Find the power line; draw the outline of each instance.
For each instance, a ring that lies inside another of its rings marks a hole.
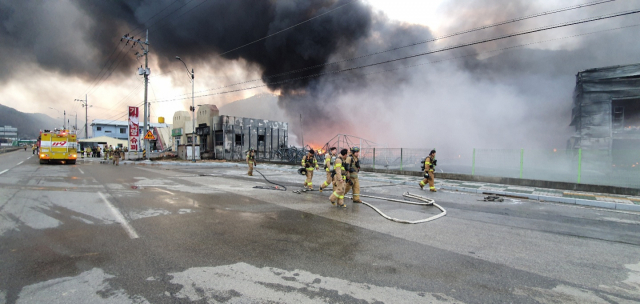
[[[456,49],[505,39],[523,35],[559,28],[597,21],[618,17],[640,13],[640,10],[633,10],[607,15],[583,19],[575,21],[562,23],[558,24],[515,33],[495,38],[486,39],[464,44],[461,44],[436,50],[412,55],[365,65],[343,69],[314,74],[281,81],[267,83],[251,87],[203,95],[195,96],[196,98],[225,94],[268,86],[269,85],[280,84],[310,78],[314,78],[331,74],[336,74],[374,66],[423,56],[427,55]],[[189,98],[178,98],[174,99],[155,101],[156,102],[164,102],[188,99]]]
[[[156,21],[147,27],[147,29],[151,32],[154,27],[160,21],[165,19],[171,15],[189,4],[195,0],[189,0],[184,4],[173,11],[162,18]],[[176,19],[197,7],[206,2],[208,0],[204,0],[204,1],[195,6],[179,15],[175,17],[170,18],[172,19]],[[160,27],[156,28],[156,30],[165,26],[171,21],[169,20],[165,20],[165,21],[166,22],[160,23]]]
[[[122,99],[111,107],[109,110],[110,111],[114,109],[118,106],[119,106],[129,99],[134,96],[134,93],[137,93],[144,82],[141,82],[136,86]]]
[[[410,47],[437,41],[453,37],[486,29],[517,22],[530,19],[562,12],[603,4],[616,1],[614,0],[601,0],[578,5],[571,6],[543,12],[507,20],[484,26],[462,31],[456,32],[438,37],[401,46],[346,59],[316,65],[281,73],[264,76],[260,78],[245,81],[215,88],[208,89],[195,92],[196,93],[200,93],[214,90],[218,90],[234,86],[278,77],[292,74],[323,67],[357,60],[394,51]],[[175,97],[181,96],[187,94],[182,94]]]
[[[102,73],[109,62],[111,57],[115,52],[118,48],[119,44],[115,44],[114,48],[110,54],[105,61],[104,64],[98,74],[94,80],[87,88],[83,93],[83,95],[88,93],[87,92],[94,86],[95,86],[98,81],[98,79]]]
[[[341,8],[356,2],[359,0],[355,0],[350,2],[349,2],[332,9],[328,11],[308,19],[274,33],[248,43],[230,50],[224,52],[218,55],[218,56],[222,56],[226,54],[234,51],[244,47],[255,43],[261,41],[278,34],[300,25],[308,22],[312,20],[320,17],[330,13]],[[614,0],[608,0],[611,1],[616,1]]]
[[[155,21],[149,25],[146,25],[147,30],[149,29],[159,22],[165,19],[171,15],[189,4],[195,0],[189,0],[182,5],[180,6],[163,17]],[[142,29],[141,31],[135,32],[131,35],[133,36],[140,35],[145,32]]]
[[[286,28],[277,32],[251,42],[218,55],[219,56],[229,53],[244,47],[250,45],[268,38],[315,19],[330,13],[357,1],[355,0],[339,6],[328,11]],[[99,85],[108,79],[117,68],[125,56],[120,57],[124,48],[124,46],[116,57],[117,62],[114,68],[109,73],[105,72],[93,86],[89,88],[89,92],[87,94],[93,93]],[[176,20],[186,14],[208,1],[205,0],[179,15],[167,20],[154,29],[154,32],[170,24],[170,20]],[[150,31],[161,21],[194,1],[195,0],[190,0],[185,3],[160,19],[157,20],[147,27]],[[158,15],[178,1],[176,0],[142,23],[145,23]],[[138,32],[131,35],[134,36],[139,34],[142,32]],[[107,70],[111,69],[112,63]],[[607,0],[611,2],[616,0]],[[115,51],[116,47],[112,53],[112,55]],[[139,26],[133,29],[139,28],[139,27]],[[129,49],[127,53],[131,50]]]
[[[129,32],[132,32],[140,28],[144,25],[149,21],[154,18],[158,15],[164,11],[168,8],[172,6],[175,3],[179,1],[177,0],[174,1],[155,14],[151,17],[141,23],[142,24],[135,27],[135,28],[130,30]],[[171,14],[171,13],[164,17],[165,18]],[[136,35],[138,34],[133,34]]]
[[[242,48],[276,35],[298,26],[325,15],[351,4],[356,2],[359,0],[354,0],[344,4],[318,15],[293,25],[274,33],[258,39],[243,45],[216,55],[218,56],[222,56],[226,54]],[[175,17],[176,19],[194,9],[204,3],[206,0],[180,15]],[[160,27],[156,29],[156,30],[168,25],[168,21]],[[198,91],[201,92],[209,91],[210,90]],[[605,0],[608,1],[616,1],[614,0]]]
[[[123,54],[123,52],[124,48],[128,45],[124,44],[120,52],[117,56],[116,60],[112,62],[109,66],[107,70],[111,69],[111,70],[108,74],[105,72],[96,85],[90,90],[85,94],[90,94],[94,92],[103,82],[107,80],[119,65],[122,60],[123,60],[125,56],[119,56]],[[112,67],[115,62],[116,66],[112,69],[110,68]],[[131,50],[129,49],[124,55],[129,54],[127,53]],[[105,77],[106,74],[106,79]]]
[[[104,123],[107,124],[108,124],[112,122],[118,121],[118,120],[123,118],[128,115],[128,108],[124,114],[117,114],[106,119],[104,120],[109,120],[108,122]],[[137,105],[135,106],[141,106],[145,103],[141,103]],[[113,119],[111,118],[118,116],[117,118]],[[111,119],[110,121],[109,119]]]
[[[578,34],[533,42],[512,46],[501,48],[483,52],[477,52],[469,54],[439,60],[413,64],[414,65],[407,65],[399,67],[361,74],[361,76],[365,76],[395,71],[403,69],[417,67],[426,65],[431,64],[438,63],[460,59],[470,57],[486,54],[505,51],[509,51],[515,49],[533,45],[543,43],[584,36],[611,31],[628,28],[636,27],[640,26],[640,24],[636,24],[627,26],[619,27],[597,31]]]
[[[100,76],[109,62],[111,57],[115,52],[118,49],[119,43],[114,46],[114,48],[108,57],[101,69],[96,78],[88,88],[87,86],[87,88],[83,94],[88,94],[89,90],[99,82],[98,78],[102,78]],[[147,22],[155,17],[159,14],[164,11],[178,1],[179,0],[175,0],[164,8],[143,22],[141,23],[143,24]],[[139,28],[141,26],[138,26],[130,30],[130,32],[135,30]]]

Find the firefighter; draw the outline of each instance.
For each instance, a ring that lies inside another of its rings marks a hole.
[[[119,166],[120,152],[120,148],[118,147],[116,147],[113,153],[113,164],[117,166]]]
[[[358,176],[358,173],[360,169],[359,155],[360,147],[351,147],[351,155],[346,158],[346,161],[344,166],[347,172],[346,174],[347,176],[345,187],[345,193],[349,193],[350,190],[353,189],[353,197],[352,199],[354,203],[361,203],[360,196],[360,188]]]
[[[332,205],[336,205],[336,202],[338,207],[346,208],[344,201],[345,185],[346,175],[343,175],[346,173],[345,168],[342,164],[346,161],[348,150],[346,149],[342,149],[339,156],[337,157],[334,165],[333,176],[333,190],[334,190],[329,199]]]
[[[301,162],[302,166],[306,169],[306,179],[304,184],[304,188],[309,190],[313,190],[312,180],[313,176],[313,173],[314,169],[318,169],[317,159],[315,157],[315,151],[312,149],[310,149],[305,157],[303,157]]]
[[[258,165],[257,164],[255,158],[255,151],[254,149],[250,149],[247,153],[246,159],[248,166],[248,176],[253,176],[253,167]]]
[[[330,152],[325,155],[325,169],[327,178],[325,182],[321,185],[319,191],[322,192],[324,188],[328,187],[329,185],[333,183],[332,170],[333,172],[335,162],[337,158],[336,153],[337,155],[337,148],[335,147],[331,147],[329,151]]]
[[[436,151],[434,148],[430,153],[425,159],[424,164],[424,171],[425,173],[424,178],[419,184],[421,189],[424,189],[424,187],[428,182],[431,192],[437,192],[435,185],[435,167],[437,164],[436,155]]]
[[[37,145],[36,147],[35,143],[32,147],[32,154],[35,154],[36,149]]]

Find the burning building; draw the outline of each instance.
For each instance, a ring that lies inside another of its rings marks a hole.
[[[591,69],[580,72],[576,75],[576,85],[573,98],[574,104],[572,114],[571,126],[575,126],[576,133],[569,141],[569,148],[582,149],[608,150],[615,160],[616,151],[635,150],[640,149],[640,63],[631,65],[615,66]]]

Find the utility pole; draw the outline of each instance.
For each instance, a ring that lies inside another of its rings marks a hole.
[[[134,39],[134,36],[129,36],[129,34],[124,35],[120,40],[127,40],[125,45],[132,41],[133,43],[132,48],[137,42],[142,50],[143,54],[136,53],[137,57],[145,56],[145,65],[144,69],[140,68],[138,70],[138,75],[144,75],[145,84],[144,99],[144,125],[143,134],[146,136],[147,131],[149,130],[148,121],[148,117],[147,113],[148,105],[147,99],[148,95],[148,77],[150,73],[148,66],[148,54],[149,50],[148,33],[147,29],[145,41],[141,41],[140,39]],[[150,152],[149,145],[149,140],[144,139],[144,149],[146,152],[146,159],[149,159]]]
[[[301,135],[301,139],[303,151],[305,147],[304,142],[303,134],[304,130],[302,122],[302,116],[300,112],[300,121]]]
[[[195,162],[195,136],[196,131],[195,124],[195,116],[194,91],[194,69],[192,68],[190,74],[191,72],[192,92],[192,105],[190,109],[192,113],[192,137],[191,135],[192,143],[192,162]],[[178,56],[176,56],[176,59],[182,62],[184,65],[189,74],[189,70],[185,62]]]
[[[195,111],[194,98],[194,81],[195,83],[194,76],[194,72],[193,67],[191,71],[192,85],[192,122],[193,132],[195,133],[195,119],[194,115]],[[192,162],[195,162],[195,134],[193,134],[192,135]]]
[[[66,124],[66,110],[63,110],[63,129],[65,130],[67,129]]]
[[[87,95],[85,95],[85,100],[77,99],[73,100],[82,102],[82,105],[85,109],[85,139],[88,138],[88,107],[92,107],[93,106],[88,106],[88,102]],[[76,123],[77,125],[77,122]]]

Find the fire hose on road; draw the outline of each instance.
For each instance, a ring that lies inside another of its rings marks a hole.
[[[417,202],[406,200],[402,200],[361,194],[360,197],[365,197],[382,200],[407,204],[423,206],[434,206],[441,210],[441,213],[424,219],[413,221],[405,220],[391,217],[382,212],[381,210],[371,204],[361,200],[361,203],[371,208],[386,219],[399,223],[410,224],[416,224],[428,222],[435,220],[444,216],[447,214],[446,210],[435,202],[433,199],[428,198],[418,195],[405,192],[403,195],[404,197],[420,201],[421,202]],[[257,172],[268,182],[277,186],[273,187],[254,186],[254,188],[262,189],[286,191],[286,186],[270,181],[258,170],[254,169]],[[293,193],[301,194],[303,190],[297,190]],[[346,198],[352,199],[352,196],[345,195]]]
[[[361,194],[360,196],[389,201],[408,204],[416,205],[429,206],[433,205],[442,211],[440,214],[435,215],[428,218],[414,221],[405,220],[401,219],[393,218],[387,215],[377,208],[369,203],[362,201],[362,204],[366,205],[371,208],[383,217],[389,220],[400,223],[409,224],[416,224],[423,223],[435,220],[446,215],[447,214],[446,210],[439,205],[432,199],[417,195],[406,192],[402,196],[409,198],[421,201],[422,202],[416,202],[410,201],[400,200],[389,198],[379,197]],[[344,196],[348,198],[353,198],[350,196]]]

